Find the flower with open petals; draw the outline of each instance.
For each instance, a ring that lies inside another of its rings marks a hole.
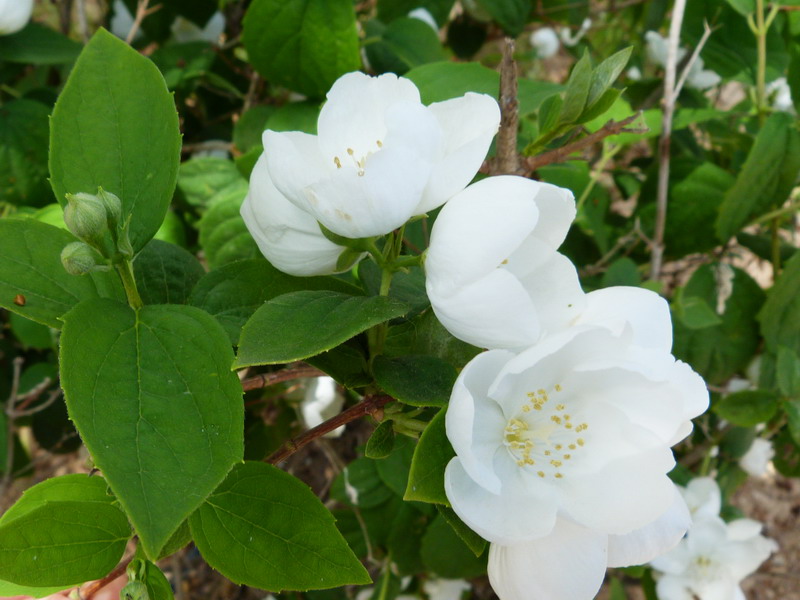
[[[749,449],[739,460],[740,467],[750,475],[756,477],[764,476],[768,471],[769,464],[775,454],[772,444],[768,440],[761,438],[755,438]]]
[[[341,412],[345,400],[334,379],[327,376],[312,379],[308,382],[303,400],[301,404],[301,412],[308,428],[312,428],[337,415]],[[346,428],[342,426],[326,434],[325,437],[340,437]]]
[[[445,471],[445,491],[454,510],[467,525],[492,543],[489,556],[489,579],[501,599],[556,598],[563,600],[590,600],[600,587],[606,567],[645,563],[677,544],[691,521],[686,505],[667,474],[675,464],[670,447],[691,432],[691,419],[706,410],[709,396],[703,380],[685,364],[672,358],[670,318],[666,302],[655,294],[631,287],[593,297],[591,316],[561,332],[549,335],[518,355],[502,349],[479,354],[462,371],[454,387],[446,417],[446,431],[456,453]],[[622,320],[620,302],[629,318]]]
[[[575,214],[575,204],[570,190],[516,176],[500,176],[485,179],[473,184],[450,200],[441,211],[434,224],[425,262],[427,292],[437,318],[455,336],[479,347],[518,349],[534,344],[545,331],[554,331],[565,327],[579,315],[585,301],[574,265],[556,250],[564,239]]]
[[[24,28],[30,19],[33,10],[34,0],[0,0],[0,36],[14,33]]]
[[[374,78],[355,71],[339,78],[328,93],[318,121],[318,136],[297,132],[265,131],[263,140],[268,168],[276,187],[293,203],[338,235],[350,238],[361,238],[385,234],[401,226],[412,216],[422,214],[441,205],[467,185],[480,167],[499,124],[499,108],[496,101],[488,95],[469,93],[464,96],[426,106],[421,103],[418,88],[409,80],[388,73]]]
[[[279,270],[295,276],[305,276],[329,274],[342,270],[337,268],[338,259],[347,249],[327,239],[323,234],[315,218],[288,201],[273,184],[266,163],[266,157],[262,154],[252,171],[248,193],[240,209],[243,220],[263,255]]]

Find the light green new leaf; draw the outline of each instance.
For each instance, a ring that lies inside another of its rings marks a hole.
[[[20,585],[41,587],[68,586],[103,577],[114,568],[122,556],[131,533],[127,518],[119,508],[109,503],[70,501],[47,502],[20,516],[0,524],[0,578]]]
[[[616,80],[624,68],[627,64],[634,47],[629,47],[617,52],[602,62],[592,71],[591,76],[589,89],[586,102],[587,109],[591,109],[594,104],[608,91],[610,87]]]
[[[435,356],[409,356],[393,358],[379,356],[374,360],[373,371],[377,382],[385,392],[402,402],[418,407],[443,406],[447,404],[457,376],[455,368],[447,362]]]
[[[256,0],[250,4],[243,22],[243,42],[252,65],[271,83],[284,86],[311,97],[322,97],[338,77],[348,72],[358,70],[361,65],[356,17],[351,0],[294,0],[290,3],[283,0]]]
[[[445,492],[444,485],[444,474],[446,466],[455,455],[452,447],[446,436],[445,423],[446,410],[440,410],[429,423],[421,436],[414,453],[404,499],[408,501],[413,500],[450,506]]]
[[[209,564],[234,582],[271,591],[325,589],[345,585],[370,583],[370,578],[337,529],[332,515],[306,485],[287,473],[265,463],[247,462],[237,466],[208,499],[190,518],[190,526],[196,545]]]
[[[205,499],[243,455],[243,410],[241,385],[230,369],[233,357],[227,336],[214,318],[194,307],[175,305],[145,306],[137,312],[122,304],[106,300],[84,301],[65,316],[61,342],[61,379],[69,413],[90,453],[132,521],[149,557],[156,557],[176,529]]]
[[[135,250],[139,250],[152,238],[164,219],[174,190],[180,156],[181,136],[174,102],[158,69],[151,61],[107,31],[100,29],[83,50],[56,104],[51,122],[50,153],[51,184],[57,200],[64,206],[66,193],[96,193],[98,186],[117,195],[123,203],[123,221],[131,215],[130,240]]]
[[[59,258],[63,247],[77,239],[69,232],[33,219],[7,219],[0,219],[0,306],[27,318],[57,329],[61,327],[60,317],[82,300],[108,295],[119,297],[114,291],[122,291],[115,273],[103,272],[80,276],[67,274]]]
[[[578,62],[574,66],[568,80],[563,103],[559,117],[559,122],[566,124],[575,122],[583,112],[586,105],[592,79],[592,67],[588,52],[584,52],[584,54]]]
[[[304,359],[329,350],[375,325],[403,315],[410,309],[406,304],[384,296],[366,297],[349,295],[332,291],[320,290],[294,292],[282,295],[267,302],[256,311],[242,330],[235,367],[283,363]]]

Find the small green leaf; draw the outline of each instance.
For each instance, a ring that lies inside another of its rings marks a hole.
[[[234,582],[272,591],[324,589],[345,585],[370,583],[369,576],[335,527],[333,516],[307,486],[287,473],[265,463],[247,462],[235,467],[228,477],[190,518],[190,525],[196,545],[209,564]]]
[[[0,523],[0,578],[21,585],[41,587],[68,586],[103,577],[114,568],[122,556],[131,533],[127,518],[120,509],[110,503],[71,501],[45,502],[20,516]]]
[[[586,102],[587,110],[591,110],[594,104],[598,102],[609,90],[627,64],[633,50],[633,46],[630,46],[617,52],[602,62],[592,71],[590,85]],[[611,107],[612,101],[606,108]],[[597,114],[602,114],[604,110]]]
[[[392,515],[392,526],[386,542],[387,549],[391,557],[393,570],[400,576],[413,575],[424,570],[420,554],[422,538],[428,525],[429,517],[408,503],[402,503],[399,511]]]
[[[233,465],[243,457],[243,409],[241,384],[230,368],[233,356],[227,336],[213,318],[197,308],[179,305],[148,305],[138,311],[109,300],[84,301],[65,316],[61,340],[61,381],[70,415],[94,460],[132,521],[149,557],[155,557],[180,525],[223,479]]]
[[[190,296],[189,303],[202,309],[216,317],[230,337],[233,344],[237,342],[242,328],[255,311],[266,301],[289,292],[304,290],[317,290],[324,289],[354,294],[358,292],[357,288],[333,277],[294,277],[281,272],[264,259],[251,259],[228,264],[207,274],[197,283]]]
[[[262,133],[266,128],[265,126],[269,117],[275,112],[276,107],[268,105],[258,105],[244,111],[234,125],[233,134],[233,142],[239,151],[244,153],[255,147],[261,146]]]
[[[404,499],[408,501],[413,500],[450,506],[444,488],[444,474],[446,466],[455,455],[451,445],[446,435],[445,420],[446,410],[441,410],[431,420],[421,436],[414,453]]]
[[[361,65],[356,17],[351,0],[295,0],[289,3],[282,0],[256,0],[250,4],[243,22],[243,42],[252,65],[270,82],[284,86],[311,97],[322,97],[338,77],[348,72],[358,70]]]
[[[772,288],[767,292],[767,299],[758,315],[761,326],[761,332],[764,337],[767,347],[776,353],[778,346],[782,345],[800,354],[800,252],[794,255],[792,259],[787,262]]]
[[[478,5],[488,12],[492,17],[505,31],[509,36],[517,36],[522,32],[528,19],[528,16],[531,11],[531,0],[477,0]]]
[[[581,115],[577,119],[576,123],[584,123],[602,116],[610,109],[619,98],[624,90],[609,88],[592,104],[587,106]]]
[[[473,553],[476,557],[480,557],[486,549],[488,542],[477,534],[464,523],[452,509],[441,504],[436,504],[436,508],[438,512]]]
[[[212,200],[212,204],[199,223],[200,243],[204,251],[211,269],[215,269],[224,265],[241,260],[251,259],[261,255],[256,243],[250,234],[240,214],[240,208],[246,192],[246,186],[242,188],[218,193]]]
[[[100,29],[83,50],[56,104],[51,121],[50,162],[51,184],[57,200],[64,206],[66,193],[95,193],[99,187],[118,196],[123,204],[122,223],[131,215],[130,238],[134,250],[139,250],[151,239],[163,221],[174,192],[180,156],[181,136],[174,102],[157,67],[148,59],[104,29]]]
[[[703,298],[692,296],[687,297],[682,293],[677,293],[673,303],[673,307],[676,315],[687,328],[692,329],[701,329],[718,325],[722,323],[722,320]]]
[[[247,189],[246,182],[232,161],[214,157],[197,157],[189,160],[181,164],[177,180],[177,188],[187,203],[193,206],[204,208],[210,205],[213,197],[227,189],[235,189],[242,190],[241,196],[243,199]]]
[[[67,273],[61,263],[60,254],[63,247],[77,240],[69,232],[32,219],[6,219],[0,219],[0,306],[32,320],[57,329],[61,328],[61,317],[82,300],[98,297],[107,290],[121,289],[116,274],[108,272],[76,277]]]
[[[558,120],[562,110],[563,104],[563,98],[559,95],[554,95],[549,97],[544,101],[538,114],[538,120],[539,134],[542,135],[551,131],[558,125]]]
[[[762,390],[745,390],[728,395],[723,398],[713,407],[715,412],[721,417],[736,425],[744,427],[751,427],[769,420],[776,412],[778,408],[778,398],[776,394],[770,391]]]
[[[402,75],[412,68],[424,64],[444,60],[446,57],[437,33],[427,24],[418,19],[404,17],[392,21],[387,27],[375,20],[366,23],[366,35],[371,38],[379,38],[374,42],[366,45],[365,50],[370,64],[378,73],[391,72]]]
[[[364,452],[366,457],[372,459],[383,459],[390,455],[394,447],[395,439],[394,429],[392,422],[387,420],[379,424],[368,440]]]
[[[373,373],[379,386],[387,393],[402,402],[418,407],[443,406],[447,404],[457,376],[455,368],[445,361],[437,357],[424,355],[389,358],[380,355],[373,361]]]
[[[145,304],[185,304],[193,288],[206,272],[196,257],[180,246],[154,239],[149,242],[135,258],[134,269],[138,291]]]
[[[339,292],[321,290],[288,293],[268,301],[255,312],[242,331],[235,367],[283,363],[306,358],[330,349],[377,324],[402,316],[408,311],[408,305],[383,296],[371,297],[350,296]],[[291,322],[291,329],[285,326]]]
[[[364,458],[358,458],[349,464],[334,481],[331,490],[331,496],[345,504],[362,508],[370,508],[377,507],[393,497],[392,491],[381,478],[378,472],[378,465],[380,461]]]
[[[592,64],[587,50],[573,68],[568,80],[562,107],[559,116],[559,122],[565,124],[574,123],[583,112],[586,105],[592,78]]]
[[[428,570],[442,578],[453,579],[470,578],[482,575],[486,572],[486,556],[479,558],[475,554],[446,522],[445,518],[440,515],[432,522],[423,539],[421,551],[422,559]]]
[[[402,497],[407,487],[410,468],[416,445],[412,439],[406,436],[400,436],[396,441],[393,449],[391,453],[386,459],[377,461],[375,465],[379,476],[389,489],[391,489],[397,496]]]
[[[779,389],[784,396],[792,398],[800,398],[800,358],[797,353],[793,350],[784,346],[778,346],[777,357],[777,365],[776,376]]]

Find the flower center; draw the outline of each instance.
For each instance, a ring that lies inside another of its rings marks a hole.
[[[581,433],[589,428],[586,422],[577,423],[567,411],[567,406],[561,402],[552,402],[550,396],[552,392],[559,393],[563,389],[561,385],[557,384],[549,391],[542,389],[527,393],[528,400],[523,406],[519,415],[509,420],[504,430],[504,444],[519,467],[528,468],[542,478],[552,477],[558,479],[562,479],[570,461],[584,449],[586,442]]]
[[[375,145],[376,143],[377,150],[368,150],[367,153],[359,158],[356,158],[355,151],[351,148],[346,148],[347,157],[345,160],[345,164],[347,164],[348,159],[356,169],[358,176],[364,176],[365,173],[366,163],[368,157],[382,148],[383,144],[381,140],[376,140]],[[343,160],[338,156],[334,156],[333,159],[334,163],[339,170],[343,167]]]

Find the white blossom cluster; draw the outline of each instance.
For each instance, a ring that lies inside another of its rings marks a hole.
[[[424,106],[413,83],[390,74],[374,78],[352,72],[336,81],[320,114],[317,134],[265,131],[264,152],[255,167],[241,214],[264,255],[278,268],[295,276],[336,272],[343,249],[340,238],[364,238],[389,233],[412,218],[444,205],[434,224],[425,263],[427,293],[436,316],[454,336],[487,350],[465,365],[455,385],[446,414],[446,432],[457,455],[446,468],[445,489],[452,508],[469,527],[491,542],[488,569],[491,583],[501,600],[535,599],[590,600],[601,586],[606,568],[647,563],[675,546],[691,524],[686,502],[666,474],[675,466],[671,447],[692,432],[691,420],[707,409],[709,396],[703,381],[690,367],[671,356],[672,328],[667,302],[643,288],[617,287],[583,293],[574,264],[558,251],[577,213],[571,191],[517,176],[490,177],[470,185],[500,124],[496,100],[478,93]]]
[[[651,565],[659,574],[656,591],[660,600],[744,600],[744,595],[739,585],[741,581],[756,570],[778,547],[776,543],[760,534],[762,527],[761,523],[750,519],[737,519],[727,523],[720,518],[721,500],[720,490],[715,480],[709,477],[700,477],[691,481],[686,488],[679,488],[690,509],[693,520],[686,536],[674,549],[652,561]]]

